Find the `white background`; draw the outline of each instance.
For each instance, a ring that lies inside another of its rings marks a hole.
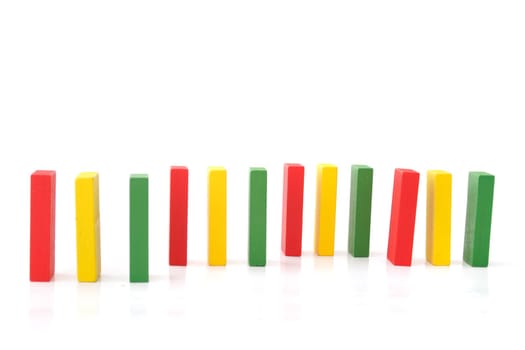
[[[525,311],[523,205],[523,118],[525,110],[525,5],[522,1],[245,1],[1,1],[0,5],[0,150],[1,154],[0,243],[0,348],[42,344],[46,347],[141,346],[148,348],[231,347],[390,347],[438,348],[480,345],[524,347],[521,317]],[[51,284],[29,284],[29,179],[35,169],[57,170],[56,277]],[[98,284],[76,283],[74,179],[80,171],[99,171],[103,276]],[[461,263],[468,173],[472,169],[496,174],[490,264],[488,269],[473,269]],[[421,172],[412,268],[395,268],[387,263],[386,255],[393,175],[395,167],[412,168]],[[424,260],[426,170],[439,168],[453,172],[452,266],[444,268],[429,267]],[[133,172],[150,174],[150,284],[128,284],[128,180]],[[350,174],[350,165],[358,163],[374,166],[371,259],[354,259],[346,255]],[[206,170],[208,165],[224,165],[228,170],[228,267],[206,267]],[[280,257],[282,163],[299,162],[305,165],[303,258],[290,260]],[[332,259],[312,256],[316,164],[326,162],[339,165],[336,254]],[[247,221],[248,167],[265,166],[268,170],[268,267],[260,269],[247,267]],[[189,267],[168,268],[169,165],[189,166]]]

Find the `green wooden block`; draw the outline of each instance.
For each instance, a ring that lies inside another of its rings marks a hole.
[[[369,257],[371,212],[373,177],[373,168],[363,165],[352,165],[351,172],[350,216],[349,221],[348,252],[355,257]]]
[[[267,171],[263,168],[250,168],[249,208],[249,243],[248,256],[249,266],[266,266],[266,244],[267,198]]]
[[[130,178],[130,282],[149,282],[148,243],[148,175],[134,174]]]
[[[487,267],[489,260],[490,234],[491,228],[493,199],[495,176],[484,172],[469,172],[467,208],[464,245],[463,260],[468,264],[474,267]]]

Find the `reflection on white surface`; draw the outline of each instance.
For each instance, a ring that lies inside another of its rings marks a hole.
[[[77,315],[82,318],[93,317],[98,316],[100,311],[100,299],[101,282],[87,283],[81,283],[76,281],[72,281],[69,283],[77,283],[76,289]]]
[[[41,284],[28,283],[29,301],[27,317],[31,325],[51,327],[54,322],[74,318],[86,321],[82,327],[101,322],[112,323],[146,324],[155,319],[157,324],[188,323],[205,324],[209,327],[224,327],[235,324],[242,326],[255,322],[284,322],[289,325],[301,321],[326,326],[325,322],[346,325],[373,327],[378,322],[386,324],[401,323],[414,325],[415,320],[426,320],[435,326],[444,322],[453,322],[460,324],[471,317],[495,317],[505,310],[504,297],[513,292],[507,274],[509,270],[504,264],[486,269],[475,269],[457,262],[448,267],[435,267],[417,259],[412,267],[396,267],[389,263],[384,256],[373,256],[367,259],[354,258],[342,251],[331,257],[319,257],[310,253],[300,258],[281,257],[278,261],[270,261],[266,267],[252,267],[235,262],[225,267],[209,267],[204,264],[165,268],[163,273],[153,274],[150,283],[129,283],[127,273],[103,275],[98,283],[78,283],[74,276],[60,277],[54,282]]]
[[[147,315],[148,311],[148,295],[149,283],[129,283],[129,293],[130,297],[129,302],[129,311],[131,316],[136,317],[142,317]]]
[[[45,325],[50,324],[53,318],[54,308],[55,303],[54,296],[54,290],[55,286],[53,282],[49,283],[43,282],[32,282],[29,287],[30,291],[29,310],[29,318],[37,323]]]
[[[281,297],[280,300],[280,311],[281,317],[285,320],[298,320],[301,315],[301,306],[300,302],[301,298],[301,282],[302,260],[305,257],[290,257],[281,255],[280,262]]]
[[[463,274],[464,288],[467,294],[471,294],[475,296],[488,297],[489,295],[489,268],[473,268],[467,265],[468,264],[463,264]]]
[[[410,294],[410,285],[411,267],[400,266],[396,266],[392,265],[389,261],[385,261],[387,281],[387,288],[388,296],[392,298],[407,298]]]
[[[345,255],[347,262],[348,274],[349,272],[347,279],[352,282],[354,294],[361,297],[366,296],[369,286],[369,258],[355,258],[350,255],[346,254]]]

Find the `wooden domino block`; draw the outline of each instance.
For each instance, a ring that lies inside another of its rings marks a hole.
[[[373,175],[373,169],[365,165],[352,165],[351,172],[350,214],[349,219],[348,253],[355,257],[369,257],[370,251],[370,236],[371,214],[372,197]]]
[[[148,175],[134,174],[130,178],[130,211],[129,215],[130,229],[130,263],[129,278],[130,282],[149,282],[149,248],[148,232],[149,228],[148,217],[149,206],[148,199]]]
[[[40,170],[34,172],[31,176],[30,220],[30,281],[37,282],[46,282],[51,280],[54,276],[55,264],[55,199],[56,177],[55,171],[46,171]]]
[[[315,253],[320,256],[334,256],[335,229],[336,209],[337,181],[337,167],[333,165],[323,164],[319,164],[317,168],[316,210],[315,221],[315,234],[314,243]]]
[[[427,172],[427,198],[426,235],[426,258],[429,263],[436,266],[450,266],[451,234],[452,176],[449,172],[437,170],[431,170]]]
[[[188,171],[187,167],[173,166],[170,172],[170,227],[169,250],[169,265],[174,266],[187,266],[187,233],[188,211]]]
[[[210,167],[208,170],[208,266],[225,266],[227,259],[227,176],[226,169],[222,167]]]
[[[419,173],[415,171],[407,169],[395,169],[391,215],[387,257],[390,262],[394,265],[401,266],[410,266],[412,261],[412,254],[418,190],[419,180]]]
[[[463,259],[469,265],[475,267],[487,267],[489,263],[489,254],[494,188],[495,176],[484,172],[469,172],[467,210],[465,233]]]
[[[303,210],[304,176],[304,167],[299,164],[284,164],[283,196],[282,227],[282,235],[281,248],[285,256],[301,256],[302,250],[302,232]]]
[[[79,282],[96,282],[100,275],[101,268],[100,245],[99,199],[99,180],[98,173],[94,172],[85,172],[78,175],[75,182],[76,202],[76,219],[77,263],[77,277]]]
[[[249,198],[249,241],[248,258],[249,266],[266,266],[266,230],[267,208],[267,171],[263,168],[250,168],[250,175]]]

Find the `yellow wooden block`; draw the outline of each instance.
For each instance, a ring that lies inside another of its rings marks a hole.
[[[226,266],[226,258],[227,206],[227,176],[226,169],[222,167],[210,167],[208,170],[208,265],[213,266]]]
[[[337,167],[333,165],[323,164],[319,164],[317,168],[316,212],[315,219],[315,251],[318,256],[334,256],[335,227],[336,211],[337,177]]]
[[[85,172],[78,175],[75,182],[76,202],[76,221],[77,261],[77,277],[79,282],[96,282],[99,277],[101,268],[100,247],[99,201],[98,178],[98,173],[94,172]]]
[[[431,170],[427,172],[427,217],[426,226],[426,260],[433,265],[440,266],[446,266],[450,265],[451,217],[452,175],[448,172],[437,170]]]

